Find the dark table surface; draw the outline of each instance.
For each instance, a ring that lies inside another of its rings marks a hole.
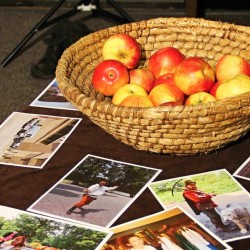
[[[42,169],[25,168],[14,166],[1,165],[0,170],[0,184],[1,188],[0,203],[2,205],[25,210],[75,166],[84,157],[88,154],[96,155],[98,156],[164,170],[156,177],[155,181],[200,173],[226,168],[232,175],[249,156],[250,150],[250,141],[249,134],[243,138],[220,150],[206,155],[184,156],[174,156],[144,152],[133,148],[120,142],[94,124],[80,112],[55,109],[51,109],[32,107],[28,107],[21,112],[74,117],[78,117],[83,119],[74,131],[56,153]],[[150,191],[147,188],[138,198],[121,216],[112,226],[114,226],[136,219],[162,211],[162,207]],[[249,249],[250,238],[227,243],[235,249]],[[250,181],[238,178],[239,183],[248,191],[250,190]]]

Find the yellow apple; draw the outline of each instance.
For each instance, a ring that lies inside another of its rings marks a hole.
[[[218,86],[215,92],[215,95],[217,99],[222,99],[228,97],[233,97],[237,95],[245,93],[250,91],[250,77],[246,75],[242,74],[241,74],[229,80],[225,81]]]
[[[193,94],[188,97],[185,102],[185,105],[189,106],[190,105],[195,105],[205,103],[212,102],[217,100],[214,96],[206,92],[199,92],[194,94]]]
[[[148,97],[148,93],[147,92],[143,87],[139,85],[134,83],[129,83],[131,84],[127,84],[119,88],[114,94],[112,98],[112,103],[116,105],[119,105],[127,96],[132,95],[134,94],[143,96]]]
[[[119,61],[123,63],[128,69],[134,69],[138,65],[141,55],[141,49],[140,44],[136,41],[137,40],[129,35],[123,33],[119,33],[112,36],[107,39],[104,44],[102,51],[102,53],[104,60],[110,59],[114,59]]]
[[[246,60],[240,57],[241,56],[231,55],[223,55],[218,61],[215,67],[215,72],[217,80],[218,81],[223,81],[231,79],[236,76],[240,74],[250,75],[250,63]]]
[[[148,97],[134,94],[128,96],[118,105],[121,106],[138,107],[154,107],[153,103],[151,101]]]

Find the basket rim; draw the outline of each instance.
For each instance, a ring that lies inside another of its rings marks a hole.
[[[72,54],[76,53],[76,47],[86,42],[87,44],[93,42],[92,34],[97,34],[102,31],[101,29],[81,38],[65,50],[58,62],[56,70],[56,78],[59,88],[67,100],[83,110],[87,108],[95,107],[99,111],[106,111],[110,109],[115,109],[122,118],[130,118],[129,113],[144,113],[152,114],[152,112],[181,112],[179,111],[203,113],[205,109],[219,109],[224,111],[233,109],[236,107],[231,103],[238,103],[236,102],[244,103],[245,106],[249,106],[250,100],[250,92],[249,92],[233,97],[226,98],[221,100],[217,100],[213,102],[187,106],[183,105],[175,106],[144,107],[124,107],[115,105],[105,97],[104,100],[98,100],[82,93],[78,86],[77,86],[66,77],[66,73],[68,64],[66,58],[72,57]],[[154,18],[142,21],[133,22],[132,25],[137,23],[146,22],[150,22],[154,24],[156,20],[161,22],[165,22],[169,20],[174,22],[178,20],[180,24],[185,26],[187,22],[200,27],[219,27],[229,31],[236,30],[246,33],[250,36],[250,27],[246,26],[231,24],[226,22],[214,21],[201,18],[175,17],[164,18],[160,17],[158,18]],[[68,98],[66,93],[67,91],[78,92],[78,96],[77,101]],[[102,30],[108,30],[112,33],[113,26]],[[125,24],[116,26],[119,27],[124,27]]]

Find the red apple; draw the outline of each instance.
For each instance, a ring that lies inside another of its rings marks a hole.
[[[130,83],[135,83],[140,85],[149,93],[153,87],[155,79],[155,77],[152,71],[146,68],[139,68],[129,71],[130,80]]]
[[[93,72],[92,81],[93,86],[97,91],[106,96],[113,96],[116,91],[122,86],[128,84],[129,80],[129,73],[127,69],[120,61],[114,60],[105,60],[101,62],[95,67],[95,68]]]
[[[154,107],[153,103],[151,101],[148,97],[134,94],[133,94],[126,97],[123,100],[119,105],[120,106],[139,107]]]
[[[167,73],[163,75],[162,75],[155,80],[154,85],[155,86],[156,86],[163,83],[169,83],[174,84],[174,73]]]
[[[184,101],[184,96],[183,92],[178,89],[174,84],[166,84],[162,83],[164,84],[160,84],[154,87],[149,94],[149,99],[153,102],[154,106],[158,106],[162,105],[167,102],[178,103],[178,105],[182,105]]]
[[[154,74],[156,78],[157,78],[162,75],[168,73],[174,73],[175,69],[176,69],[177,65],[185,59],[185,56],[177,49],[173,47],[168,47],[161,49],[156,52],[151,56],[150,57],[148,61],[148,67]]]
[[[250,91],[250,77],[246,75],[242,74],[241,74],[229,80],[223,82],[218,86],[216,90],[215,95],[217,99],[222,99],[228,97],[233,97],[237,95],[245,93]]]
[[[223,81],[231,79],[236,76],[240,74],[244,74],[250,76],[250,63],[246,60],[240,57],[241,56],[231,55],[223,55],[218,61],[215,67],[215,72],[217,80],[218,81]]]
[[[143,96],[148,97],[148,94],[146,90],[141,86],[137,84],[133,83],[129,83],[119,88],[114,94],[112,98],[112,103],[116,105],[119,105],[127,96],[132,95],[134,94]]]
[[[224,83],[222,82],[216,82],[212,87],[209,93],[215,97],[216,97],[216,91],[218,87],[221,83]]]
[[[192,57],[188,58],[183,61],[178,65],[174,74],[174,81],[177,87],[185,93],[183,94],[190,95],[199,92],[209,92],[213,85],[215,81],[215,76],[213,68],[203,59],[199,57]]]
[[[141,49],[140,44],[136,41],[137,40],[129,35],[123,33],[119,33],[112,36],[107,39],[104,44],[102,51],[102,53],[104,60],[111,59],[119,60],[121,62],[129,69],[134,69],[138,65],[141,55]]]
[[[195,105],[205,103],[212,102],[217,100],[214,96],[206,92],[199,92],[194,94],[193,94],[188,97],[185,102],[185,105]]]

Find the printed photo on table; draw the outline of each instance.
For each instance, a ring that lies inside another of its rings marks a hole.
[[[161,212],[130,222],[121,225],[110,229],[113,234],[107,242],[102,246],[101,250],[133,250],[137,249],[144,250],[196,250],[200,249],[205,250],[213,250],[232,249],[232,248],[216,236],[210,232],[199,223],[189,216],[178,206],[167,211]]]
[[[56,79],[54,79],[40,94],[30,105],[31,106],[48,108],[57,109],[73,110],[77,110],[71,103],[67,101],[67,100],[62,94],[58,86]]]
[[[161,170],[114,160],[91,155],[87,155],[64,177],[27,209],[30,211],[69,220],[102,227],[110,227],[115,221],[140,194],[147,186],[161,171]]]
[[[0,125],[0,138],[1,142],[0,149],[0,164],[15,166],[35,168],[43,168],[45,165],[70,135],[82,119],[77,118],[61,117],[28,113],[14,112]]]
[[[203,225],[223,240],[227,242],[246,238],[250,238],[250,195],[225,168],[220,170],[212,171],[194,175],[160,181],[151,183],[149,187],[152,192],[162,205],[164,209],[169,209],[174,206],[180,206]]]
[[[0,249],[7,250],[13,249],[24,250],[60,250],[64,249],[71,250],[82,249],[95,250],[100,249],[101,245],[103,245],[111,235],[111,233],[105,230],[99,230],[88,227],[84,227],[80,224],[62,221],[44,216],[34,214],[5,206],[0,206],[0,217],[1,221],[0,234]]]
[[[233,176],[244,179],[250,181],[250,155],[247,160],[237,169],[233,175]]]

